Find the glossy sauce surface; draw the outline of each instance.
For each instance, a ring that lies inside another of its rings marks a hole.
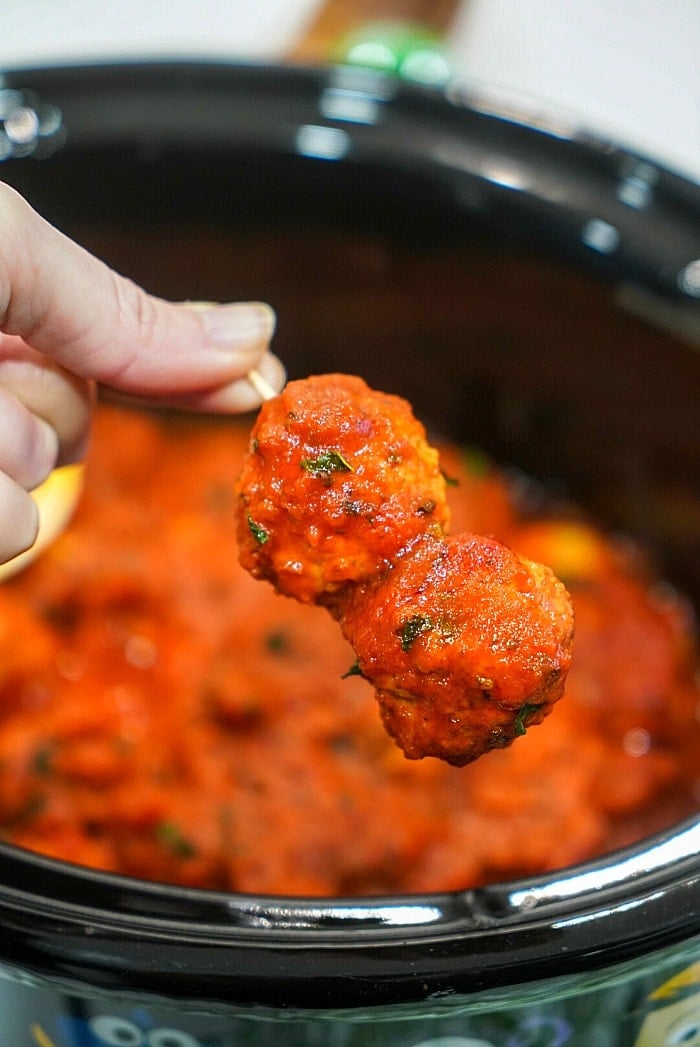
[[[158,880],[245,891],[326,895],[455,889],[568,864],[670,824],[697,807],[698,691],[693,613],[673,589],[653,575],[639,551],[571,518],[537,521],[519,515],[502,476],[479,458],[451,447],[441,457],[450,479],[451,529],[496,535],[525,555],[551,565],[572,593],[576,615],[576,646],[565,697],[548,719],[511,745],[459,770],[434,759],[408,762],[382,729],[371,687],[358,676],[344,677],[354,658],[336,625],[321,608],[296,604],[250,578],[238,563],[233,527],[234,486],[248,437],[249,421],[172,420],[104,406],[98,411],[85,495],[71,528],[32,567],[0,588],[0,824],[4,840],[70,861]]]

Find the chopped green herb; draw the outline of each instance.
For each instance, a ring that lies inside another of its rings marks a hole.
[[[251,442],[251,452],[254,454],[258,452],[259,446],[259,441],[257,438],[253,438]]]
[[[526,732],[527,722],[536,711],[541,708],[542,705],[526,703],[518,710],[514,726],[514,734],[516,737],[524,735]]]
[[[352,753],[355,749],[354,739],[350,735],[344,734],[340,734],[329,737],[328,744],[332,752],[339,754],[343,754]]]
[[[328,484],[335,472],[353,472],[352,467],[338,451],[330,450],[321,453],[315,458],[308,458],[301,461],[301,468],[312,475],[321,479]]]
[[[41,794],[34,794],[29,799],[20,813],[18,817],[20,822],[25,824],[29,823],[45,809],[47,802],[47,797]]]
[[[42,793],[33,793],[19,809],[14,812],[12,816],[3,827],[3,831],[8,830],[25,827],[31,824],[36,817],[46,808],[47,799]]]
[[[363,673],[360,667],[358,659],[341,675],[341,679],[346,679],[353,676],[359,676],[365,678]]]
[[[56,748],[56,744],[50,741],[42,745],[35,751],[32,762],[32,766],[35,773],[40,776],[46,776],[50,774],[52,770],[52,761]]]
[[[488,473],[491,467],[491,462],[488,456],[477,448],[470,447],[462,449],[462,454],[463,462],[468,471],[476,477],[485,477]]]
[[[248,515],[247,518],[249,528],[254,537],[259,544],[263,545],[268,542],[270,537],[269,532],[265,530],[262,526],[257,523]]]
[[[169,821],[164,821],[157,826],[156,835],[159,842],[176,857],[185,858],[193,857],[196,853],[196,849],[193,843],[185,837],[180,828],[175,822]]]
[[[418,637],[434,628],[434,623],[432,618],[426,615],[416,614],[403,623],[400,628],[396,630],[396,634],[400,637],[402,650],[408,652]]]
[[[274,654],[283,655],[289,653],[291,646],[290,640],[288,634],[282,629],[270,631],[264,638],[264,643],[267,650]]]
[[[77,626],[80,616],[80,611],[76,604],[68,600],[61,603],[51,604],[44,605],[40,610],[41,615],[52,627],[63,632],[70,632]]]
[[[459,486],[459,481],[457,478],[450,475],[442,468],[440,471],[443,478],[447,487],[455,487]]]

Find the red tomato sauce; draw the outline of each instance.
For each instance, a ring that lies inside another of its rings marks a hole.
[[[434,759],[409,762],[382,729],[371,687],[358,676],[345,676],[354,656],[325,610],[299,605],[249,577],[239,564],[233,533],[234,485],[249,434],[246,421],[175,420],[104,406],[97,413],[85,493],[72,525],[37,562],[0,588],[0,835],[10,843],[75,863],[159,881],[254,892],[327,895],[445,890],[559,867],[632,841],[696,809],[700,740],[696,711],[700,702],[693,617],[686,602],[651,573],[640,551],[570,518],[535,521],[520,514],[499,471],[453,447],[443,450],[443,467],[451,479],[452,532],[465,529],[497,536],[527,556],[550,564],[570,589],[576,613],[575,654],[565,697],[547,720],[511,745],[459,770]]]

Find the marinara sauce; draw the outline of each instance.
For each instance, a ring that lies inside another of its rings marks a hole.
[[[450,481],[451,529],[495,535],[530,558],[550,564],[572,594],[576,616],[575,652],[565,697],[543,724],[529,729],[511,745],[459,770],[434,759],[408,761],[384,732],[369,683],[350,672],[354,654],[325,610],[287,600],[240,568],[233,533],[234,486],[249,435],[246,421],[179,420],[101,405],[97,413],[84,496],[71,526],[35,564],[0,587],[0,831],[5,841],[68,861],[154,880],[240,891],[324,895],[448,890],[563,866],[637,839],[692,812],[698,805],[698,679],[693,617],[687,602],[652,573],[641,551],[569,515],[536,520],[520,512],[501,473],[478,456],[444,447],[441,461]]]

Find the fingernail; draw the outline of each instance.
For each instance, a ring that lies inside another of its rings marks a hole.
[[[190,307],[196,309],[199,313],[209,341],[213,346],[233,349],[246,347],[252,343],[269,342],[275,329],[275,314],[271,307],[263,303],[247,302],[221,305],[211,305],[211,303],[188,303]]]

